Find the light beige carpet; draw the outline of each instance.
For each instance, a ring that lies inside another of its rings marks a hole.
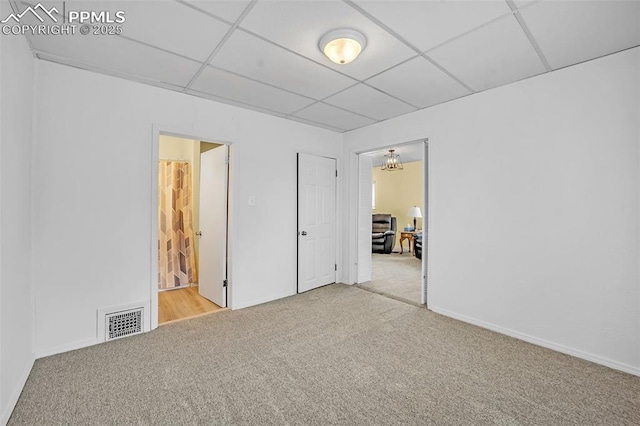
[[[221,312],[164,326],[152,332],[37,360],[8,425],[259,425],[330,424],[361,425],[640,425],[640,378],[555,352],[432,313],[426,310],[350,286],[337,284],[247,309]]]
[[[416,258],[413,254],[405,252],[404,254],[395,253],[387,254],[372,253],[372,281],[358,285],[364,289],[371,291],[416,305],[421,305],[422,301],[421,267],[421,260]]]

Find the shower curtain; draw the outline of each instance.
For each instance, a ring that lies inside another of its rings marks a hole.
[[[187,285],[197,282],[195,255],[193,243],[195,237],[192,224],[192,197],[191,166],[188,162],[160,160],[159,164],[158,213],[158,284],[160,289],[168,289]]]

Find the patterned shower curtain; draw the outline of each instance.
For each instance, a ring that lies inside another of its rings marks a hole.
[[[192,224],[192,196],[191,165],[187,162],[160,160],[159,165],[159,215],[158,220],[159,232],[158,249],[159,271],[158,284],[160,289],[174,288],[197,282],[195,255],[193,243],[195,237]]]

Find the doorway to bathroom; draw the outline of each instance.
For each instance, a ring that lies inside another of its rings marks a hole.
[[[227,270],[228,162],[228,146],[224,144],[205,142],[198,140],[160,134],[158,144],[158,289],[158,324],[160,325],[222,310],[227,306]]]

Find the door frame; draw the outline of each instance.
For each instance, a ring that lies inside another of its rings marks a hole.
[[[158,325],[158,226],[158,179],[159,139],[160,135],[196,140],[227,145],[229,152],[227,202],[227,277],[228,283],[226,292],[227,304],[228,309],[233,309],[233,280],[235,269],[236,249],[234,243],[237,239],[237,210],[235,202],[237,198],[235,181],[237,165],[235,161],[233,142],[225,141],[192,129],[182,129],[171,126],[153,124],[152,129],[151,151],[150,202],[150,278],[149,282],[150,300],[150,330],[156,329]]]
[[[423,143],[423,169],[422,173],[423,177],[423,203],[421,207],[423,213],[423,241],[421,265],[422,267],[422,278],[421,283],[422,289],[421,296],[422,304],[429,308],[430,292],[427,292],[428,288],[429,243],[428,232],[430,228],[429,199],[429,173],[430,169],[429,158],[429,137],[424,137],[407,141],[382,145],[351,152],[351,164],[355,166],[353,185],[351,189],[351,193],[358,194],[360,189],[359,168],[359,155],[405,145]],[[350,235],[351,241],[349,250],[352,254],[353,264],[357,266],[351,270],[350,283],[353,284],[357,282],[358,239],[359,225],[358,219],[359,215],[359,204],[355,202],[355,207],[353,210],[353,225],[354,232]]]
[[[338,172],[339,168],[339,160],[334,157],[323,155],[314,154],[306,152],[298,151],[296,154],[296,236],[296,279],[295,294],[300,294],[299,289],[299,271],[300,267],[299,262],[299,251],[300,239],[298,233],[300,232],[299,217],[299,154],[312,155],[317,157],[321,157],[334,160],[336,169],[335,188],[334,194],[335,202],[335,262],[336,266],[335,275],[335,283],[342,282],[339,278],[341,271],[340,259],[341,251],[341,242],[338,237],[341,223],[339,215],[340,209],[340,199],[339,192],[340,186],[338,181],[340,173]]]

